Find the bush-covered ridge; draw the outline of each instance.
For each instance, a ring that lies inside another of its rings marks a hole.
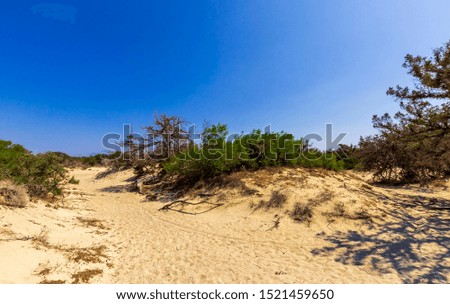
[[[229,173],[241,170],[253,170],[266,167],[287,166],[295,166],[321,168],[336,170],[346,169],[346,163],[334,152],[323,152],[309,147],[307,142],[302,139],[295,139],[292,134],[281,132],[264,133],[260,130],[255,130],[249,134],[236,135],[231,139],[227,138],[229,128],[224,124],[217,124],[207,128],[203,131],[200,144],[190,143],[185,150],[174,154],[168,161],[164,162],[164,168],[168,174],[174,174],[196,178],[211,177],[225,173]]]
[[[310,146],[307,141],[301,138],[297,139],[291,134],[284,132],[264,132],[257,129],[248,134],[240,134],[230,135],[227,125],[221,123],[205,127],[201,134],[196,134],[194,140],[191,133],[186,130],[181,118],[174,116],[155,115],[155,123],[146,129],[151,132],[146,138],[131,135],[123,142],[124,152],[115,162],[113,166],[117,169],[124,168],[134,168],[137,174],[142,175],[154,173],[155,167],[163,168],[162,173],[169,176],[177,176],[182,179],[196,181],[243,170],[255,170],[268,167],[291,166],[297,166],[309,168],[323,168],[333,170],[339,170],[353,168],[356,162],[349,160],[344,150],[323,152]]]
[[[393,116],[386,114],[372,117],[374,126],[381,134],[361,138],[358,146],[340,145],[337,151],[321,151],[310,147],[308,142],[302,138],[297,139],[291,134],[283,132],[263,132],[257,129],[250,133],[230,136],[227,125],[221,123],[205,127],[199,138],[192,138],[186,129],[184,120],[177,116],[155,115],[155,123],[147,128],[147,138],[130,135],[123,142],[123,151],[115,151],[109,155],[100,154],[87,157],[72,157],[65,154],[54,152],[34,155],[21,146],[8,141],[0,141],[0,180],[7,179],[26,186],[30,195],[41,197],[61,194],[61,182],[66,179],[65,167],[86,167],[108,164],[115,170],[133,167],[138,175],[152,174],[176,176],[192,181],[203,179],[242,170],[254,170],[267,167],[286,166],[295,166],[336,170],[357,168],[373,172],[375,180],[387,182],[421,182],[450,175],[450,41],[440,48],[435,49],[431,58],[420,56],[406,55],[404,66],[414,78],[416,86],[412,89],[400,86],[388,89],[387,94],[395,97],[400,103],[401,110]]]

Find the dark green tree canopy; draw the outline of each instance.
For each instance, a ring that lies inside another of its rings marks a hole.
[[[400,101],[400,106],[402,111],[397,112],[393,119],[388,113],[380,117],[375,115],[373,119],[374,127],[380,129],[382,133],[400,133],[405,136],[404,140],[414,140],[419,138],[438,137],[443,136],[448,133],[450,116],[450,40],[443,47],[435,49],[431,58],[420,56],[406,55],[403,66],[414,79],[414,88],[403,87],[399,85],[395,88],[389,88],[387,94],[393,96]]]
[[[361,139],[360,144],[361,149],[360,154],[362,167],[369,170],[375,170],[376,177],[385,180],[422,180],[448,174],[450,169],[450,41],[441,47],[434,50],[432,57],[406,55],[403,66],[414,79],[414,88],[398,86],[389,88],[387,94],[393,96],[399,101],[401,110],[396,113],[393,117],[387,113],[381,116],[374,115],[373,120],[374,127],[380,130],[380,135]]]

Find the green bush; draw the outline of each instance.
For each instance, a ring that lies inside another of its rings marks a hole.
[[[334,152],[328,152],[324,153],[316,149],[308,149],[307,143],[302,139],[295,139],[292,134],[281,132],[264,133],[260,130],[255,130],[249,134],[240,135],[229,138],[227,126],[223,124],[217,124],[205,129],[202,135],[200,144],[191,144],[187,149],[177,154],[164,163],[164,168],[167,173],[176,175],[194,180],[198,180],[245,169],[254,170],[265,167],[284,166],[298,166],[310,168],[324,168],[332,170],[341,170],[346,168],[346,163]]]
[[[80,181],[78,180],[73,176],[68,180],[69,185],[70,184],[79,184]]]
[[[89,156],[71,156],[65,153],[61,152],[48,152],[47,154],[53,155],[57,157],[61,160],[61,164],[65,167],[70,168],[86,168],[90,167],[101,166],[105,159],[111,159],[111,155],[105,154],[97,154]]]
[[[62,191],[61,186],[66,177],[66,171],[62,165],[62,158],[56,153],[33,154],[20,145],[14,144],[10,141],[0,140],[0,180],[9,180],[16,184],[25,186],[28,192],[31,197],[47,198],[50,196],[55,196],[60,195]]]

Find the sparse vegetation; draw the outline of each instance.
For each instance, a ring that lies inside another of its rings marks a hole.
[[[100,220],[91,218],[77,217],[77,220],[81,223],[86,227],[92,227],[104,230],[108,228],[103,224],[104,223]]]
[[[356,212],[355,213],[351,218],[357,220],[371,220],[372,218],[372,217],[368,211],[366,209],[362,208]]]
[[[358,211],[354,212],[349,212],[343,202],[339,202],[334,205],[332,212],[325,212],[322,214],[328,217],[328,221],[330,222],[334,221],[335,218],[344,218],[352,220],[370,220],[371,216],[367,210],[361,207]]]
[[[69,259],[77,263],[83,262],[88,263],[100,263],[102,260],[102,258],[107,258],[107,256],[105,252],[107,248],[103,245],[99,246],[95,246],[86,248],[79,248],[68,250],[66,250],[69,255]]]
[[[23,186],[15,185],[11,182],[7,180],[3,180],[5,181],[0,181],[0,204],[5,205],[12,207],[17,207],[19,208],[26,207],[29,201],[29,198],[25,188]]]
[[[266,201],[261,199],[260,203],[254,206],[254,209],[266,209],[264,210],[273,209],[277,209],[281,208],[286,204],[287,200],[287,196],[284,194],[278,191],[272,191],[272,193],[270,199]]]
[[[70,261],[78,263],[82,262],[87,263],[98,263],[102,262],[102,259],[107,259],[108,257],[105,252],[108,248],[104,245],[77,248],[79,247],[68,247],[57,244],[53,244],[49,242],[48,234],[48,230],[41,230],[41,232],[31,237],[27,238],[31,240],[36,248],[38,249],[42,247],[46,249],[50,249],[58,251],[64,253]]]
[[[314,213],[312,207],[308,204],[296,203],[294,206],[293,210],[289,213],[290,218],[296,222],[301,223],[307,223],[308,225],[311,223]]]
[[[30,238],[36,248],[44,247],[45,248],[50,248],[52,247],[50,243],[49,244],[48,235],[49,231],[44,229],[39,232],[39,233],[34,235]]]
[[[50,263],[45,263],[47,264],[40,264],[37,269],[36,269],[34,273],[35,275],[45,277],[49,275],[52,271],[53,270],[51,266],[50,267]]]
[[[347,211],[344,203],[343,202],[339,202],[335,204],[334,208],[333,215],[339,217],[344,217],[347,213]]]
[[[334,194],[329,190],[324,190],[315,197],[311,199],[309,199],[309,203],[313,206],[317,206],[321,204],[331,200],[333,198]]]
[[[63,280],[49,280],[45,279],[40,282],[38,283],[41,284],[64,284],[67,282]]]
[[[79,180],[75,179],[75,178],[73,175],[68,181],[69,184],[79,184]]]
[[[90,280],[95,276],[103,274],[103,270],[99,269],[88,269],[76,273],[72,275],[72,280],[73,278],[72,284],[89,283]]]

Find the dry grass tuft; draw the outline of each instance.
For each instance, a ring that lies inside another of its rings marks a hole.
[[[296,203],[293,210],[289,213],[290,218],[294,220],[296,222],[303,223],[303,222],[308,224],[309,225],[311,223],[314,213],[311,206],[307,204]]]
[[[44,230],[44,229],[37,234],[31,237],[31,239],[33,243],[36,248],[44,247],[46,248],[50,248],[53,246],[49,243],[48,238],[48,230]]]
[[[366,209],[362,208],[358,211],[357,211],[352,214],[348,212],[346,207],[345,207],[344,203],[340,202],[336,204],[335,205],[333,211],[324,213],[322,214],[328,217],[328,221],[330,222],[335,218],[344,218],[352,220],[369,220],[372,218],[371,216]]]
[[[333,215],[337,217],[345,217],[347,215],[347,211],[344,204],[345,203],[339,202],[335,204],[333,212]]]
[[[362,188],[369,190],[373,190],[373,187],[367,184],[362,184],[361,187]]]
[[[108,229],[107,228],[103,223],[101,220],[89,218],[77,217],[77,220],[81,223],[86,227],[92,227],[104,230]]]
[[[67,282],[63,280],[49,280],[45,279],[40,282],[38,283],[41,284],[64,284]]]
[[[228,176],[220,178],[217,182],[217,186],[219,186],[229,188],[241,189],[246,187],[245,183],[237,176],[233,175],[229,176]]]
[[[448,186],[448,184],[447,180],[443,179],[439,179],[431,182],[430,185],[434,188],[442,188],[443,190],[447,190]]]
[[[359,211],[355,212],[355,213],[352,217],[351,215],[351,219],[358,220],[372,220],[372,217],[370,213],[366,210],[362,208]]]
[[[103,270],[99,269],[87,269],[74,274],[72,276],[73,281],[72,284],[89,283],[90,280],[94,277],[103,273]]]
[[[29,238],[31,239],[35,247],[39,249],[39,248],[43,247],[61,252],[65,254],[69,260],[78,263],[82,262],[87,263],[102,263],[103,259],[107,259],[108,257],[105,252],[108,248],[104,245],[96,246],[80,248],[71,247],[67,247],[56,244],[51,244],[48,240],[48,231],[42,230],[40,233]],[[41,275],[45,275],[46,270],[42,270],[45,272]]]
[[[246,184],[242,179],[242,175],[234,174],[235,175],[221,176],[217,177],[212,180],[208,186],[205,181],[196,184],[199,188],[206,187],[206,189],[216,188],[229,189],[234,189],[240,191],[241,194],[245,196],[251,196],[255,195],[259,193],[257,190],[249,188]]]
[[[334,196],[333,192],[332,192],[329,190],[325,190],[315,197],[316,198],[309,199],[309,203],[313,206],[317,206],[322,204],[326,202],[331,200]]]
[[[26,207],[29,201],[29,197],[26,190],[23,186],[18,186],[9,181],[5,180],[0,182],[0,204],[6,205],[12,207],[21,208]]]
[[[264,210],[273,209],[277,209],[281,208],[286,204],[287,200],[287,196],[283,194],[278,191],[272,191],[272,193],[270,199],[266,201],[262,200],[261,199],[260,203],[255,206],[251,206],[256,210],[257,209],[266,209]]]
[[[45,266],[44,265],[41,269],[36,271],[35,274],[35,275],[40,276],[45,276],[49,275],[52,271],[51,267]]]
[[[255,189],[250,189],[252,188],[245,187],[245,188],[241,190],[241,194],[245,196],[252,196],[257,195],[261,196],[261,194],[259,194],[259,191]]]
[[[105,245],[100,245],[102,246],[97,246],[89,248],[84,248],[68,250],[69,254],[69,259],[77,263],[83,262],[88,263],[99,263],[102,261],[101,258],[105,258],[109,257],[105,254],[105,250],[107,249]]]
[[[48,276],[54,272],[55,268],[51,266],[50,262],[46,262],[48,263],[41,263],[35,271],[34,274],[41,277],[43,279],[38,283],[41,284],[63,284],[66,282],[63,280],[52,280],[48,279]]]
[[[0,227],[0,235],[2,238],[2,240],[10,240],[15,238],[16,237],[16,233],[5,225],[4,227]],[[6,237],[6,239],[3,239],[3,237]]]

